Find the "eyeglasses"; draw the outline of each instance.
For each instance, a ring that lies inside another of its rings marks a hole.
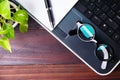
[[[111,47],[109,45],[105,44],[98,44],[98,42],[99,41],[95,40],[95,29],[89,24],[83,23],[79,21],[75,24],[77,24],[77,29],[73,30],[72,30],[68,33],[71,35],[77,34],[78,37],[81,41],[86,42],[93,42],[97,45],[96,48],[96,56],[102,61],[101,65],[101,69],[103,69],[103,70],[107,68],[108,61],[110,61],[112,59],[113,55],[113,51]]]
[[[85,42],[93,42],[97,43],[98,42],[94,39],[95,37],[95,31],[93,27],[89,24],[82,24],[79,22],[75,23],[77,24],[77,34],[80,39]]]

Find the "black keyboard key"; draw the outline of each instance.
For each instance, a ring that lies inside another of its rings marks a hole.
[[[90,3],[86,5],[89,5],[87,6],[89,10],[93,10],[95,7],[94,3]]]
[[[120,35],[116,33],[114,33],[112,37],[114,39],[112,40],[118,41],[120,39]]]
[[[114,0],[115,4],[116,3],[120,2],[120,0]]]
[[[93,23],[97,25],[98,27],[100,25],[102,21],[101,22],[101,18],[100,20],[97,16],[93,16],[92,19]]]
[[[120,17],[120,10],[117,10],[117,13]]]
[[[90,0],[83,0],[83,1],[85,1],[85,3],[89,3],[90,2]],[[82,0],[81,0],[82,1]]]
[[[108,27],[107,24],[104,23],[100,25],[100,28],[104,31],[106,31]]]
[[[120,35],[120,27],[119,27],[116,32]]]
[[[109,18],[109,19],[106,20],[106,23],[115,30],[116,29],[120,26],[116,23],[116,22]]]
[[[95,0],[90,0],[90,2],[95,3],[97,1]]]
[[[120,39],[118,42],[119,46],[120,44]]]
[[[120,5],[120,1],[119,0],[118,5]]]
[[[115,12],[117,10],[118,6],[117,4],[113,3],[111,6],[111,7]]]
[[[100,16],[100,17],[102,20],[106,20],[107,16],[105,13],[101,13]]]
[[[79,3],[81,3],[83,5],[87,5],[88,2],[89,2],[89,0],[79,0],[78,4]],[[87,1],[88,1],[87,3],[86,1]]]
[[[105,12],[109,11],[109,7],[106,5],[105,4],[102,8],[103,11]]]
[[[100,14],[101,10],[99,8],[95,8],[93,11],[95,15],[96,15]]]
[[[110,7],[111,5],[112,4],[114,0],[104,0],[105,4],[109,5]]]
[[[116,13],[112,10],[111,9],[108,13],[108,16],[112,18],[115,14]]]
[[[103,4],[103,0],[96,0],[95,5],[96,3],[96,6],[100,8]]]
[[[120,16],[118,15],[116,15],[114,19],[120,26]]]
[[[113,29],[112,28],[108,28],[106,32],[107,35],[110,36],[114,33]]]
[[[88,18],[92,18],[90,17],[94,14],[90,11],[86,11],[85,14],[85,16]]]
[[[76,9],[83,13],[88,9],[83,5],[80,3],[76,3],[78,4],[74,7],[78,8]]]

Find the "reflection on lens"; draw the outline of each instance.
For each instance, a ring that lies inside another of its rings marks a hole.
[[[80,30],[87,39],[93,38],[95,34],[95,32],[93,28],[92,29],[91,25],[87,24],[84,24],[79,28]]]
[[[79,38],[84,41],[89,42],[93,40],[95,43],[98,41],[94,40],[95,35],[95,31],[93,27],[89,24],[81,24],[79,21],[77,24],[78,28],[78,32],[77,30],[78,36]]]
[[[96,55],[97,55],[98,58],[102,61],[107,61],[111,60],[111,59],[113,56],[113,52],[111,47],[107,45],[103,44],[102,44],[98,46]]]
[[[101,65],[101,69],[105,70],[107,68],[108,60],[109,62],[112,58],[113,56],[112,52],[113,54],[112,48],[109,46],[105,44],[102,44],[98,46],[96,55],[97,55],[98,58],[102,61]]]

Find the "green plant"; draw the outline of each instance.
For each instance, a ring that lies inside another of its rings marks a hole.
[[[28,28],[28,15],[26,11],[20,8],[20,6],[17,7],[17,10],[13,9],[15,10],[11,10],[14,8],[10,6],[10,4],[9,0],[0,0],[0,46],[4,49],[10,52],[12,52],[10,43],[9,39],[13,39],[14,37],[14,30],[13,25],[14,23],[18,23],[19,24],[19,28],[20,32],[27,32]]]

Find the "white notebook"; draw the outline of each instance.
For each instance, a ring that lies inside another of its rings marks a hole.
[[[47,12],[45,5],[44,0],[14,0],[16,1],[22,5],[33,17],[37,19],[40,24],[45,26],[45,27],[51,31],[53,30],[52,26],[50,24]],[[54,17],[55,21],[55,26],[58,24],[69,11],[75,4],[78,0],[51,0],[51,3]]]

